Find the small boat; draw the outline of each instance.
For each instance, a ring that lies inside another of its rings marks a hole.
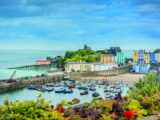
[[[100,96],[100,94],[96,92],[92,94],[92,97],[96,97]]]
[[[103,91],[105,92],[111,92],[111,89],[108,89],[108,88]]]
[[[35,89],[37,87],[33,85],[31,85],[27,88],[30,89]]]
[[[96,91],[96,88],[92,87],[88,90],[92,91]]]
[[[110,94],[106,94],[105,98],[106,97],[107,98],[111,98],[114,97]]]
[[[61,85],[57,83],[55,83],[54,82],[53,87],[60,87]]]
[[[47,83],[46,86],[49,87],[53,87],[53,84],[51,83]]]
[[[85,86],[84,85],[83,90],[88,90],[88,88],[89,87]]]
[[[69,86],[67,87],[69,88],[76,88],[76,85],[71,85]]]
[[[84,89],[83,88],[82,86],[80,86],[76,88],[80,89]]]
[[[40,88],[35,88],[35,90],[39,91],[43,90]]]
[[[111,88],[115,88],[115,85],[114,85],[112,86],[111,87]]]
[[[47,91],[50,91],[48,92],[53,91],[54,91],[54,88],[53,87],[49,87],[48,89],[47,87]]]
[[[66,89],[68,90],[65,89],[63,93],[73,93],[73,90],[71,89]]]
[[[65,89],[64,88],[60,88],[57,90],[55,90],[55,93],[64,93]]]
[[[84,95],[88,94],[88,91],[86,90],[82,92],[81,91],[80,95]]]
[[[115,88],[114,90],[113,88],[112,93],[117,93],[118,92]]]

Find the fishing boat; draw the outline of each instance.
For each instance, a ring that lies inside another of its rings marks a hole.
[[[100,94],[96,92],[92,94],[92,97],[96,97],[100,96]]]
[[[55,93],[64,93],[65,89],[64,88],[60,88],[56,90],[55,89]]]
[[[88,94],[88,91],[86,90],[82,92],[81,91],[80,95],[84,95]]]
[[[105,92],[111,92],[111,89],[108,88],[103,91]]]

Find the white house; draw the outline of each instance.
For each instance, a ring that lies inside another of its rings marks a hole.
[[[156,63],[160,63],[160,53],[156,53],[155,56]]]

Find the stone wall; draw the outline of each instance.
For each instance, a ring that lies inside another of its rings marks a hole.
[[[101,71],[86,72],[80,73],[70,73],[71,78],[75,79],[80,80],[84,77],[103,77],[112,76],[116,76],[120,74],[122,74],[129,73],[131,68],[133,67],[131,66],[124,66],[126,67],[122,67],[109,70]]]
[[[29,80],[23,79],[19,80],[18,82],[8,83],[4,83],[0,85],[0,92],[5,92],[16,89],[20,88],[27,87],[30,85],[42,85],[48,83],[54,82],[58,82],[62,80],[63,76],[64,75],[56,75],[54,76],[50,76],[39,78],[35,78],[35,77]]]

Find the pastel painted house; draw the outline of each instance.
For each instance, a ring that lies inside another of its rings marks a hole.
[[[133,51],[133,63],[136,63],[137,65],[138,61],[138,51]]]
[[[150,54],[146,52],[145,54],[144,52],[144,63],[150,63]]]
[[[133,64],[133,71],[137,73],[149,73],[149,72],[151,65],[149,64]]]
[[[155,53],[150,53],[150,63],[155,63],[156,61]]]
[[[155,55],[155,59],[156,63],[160,63],[160,53],[156,53]]]
[[[114,63],[115,63],[115,61],[116,59],[114,54],[101,54],[101,64]]]
[[[125,54],[123,53],[117,53],[116,58],[116,63],[119,64],[124,64],[125,62]]]
[[[144,62],[144,58],[145,50],[140,50],[138,53],[138,63],[143,64]]]

